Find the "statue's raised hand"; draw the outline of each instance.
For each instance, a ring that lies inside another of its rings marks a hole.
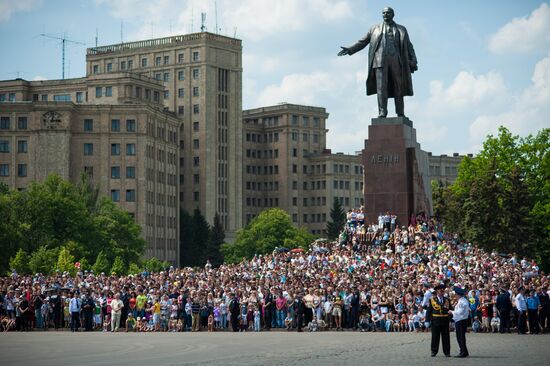
[[[341,47],[342,50],[338,53],[338,56],[349,55],[350,55],[350,53],[349,49],[345,47]]]

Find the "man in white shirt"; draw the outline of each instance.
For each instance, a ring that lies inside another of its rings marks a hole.
[[[523,286],[521,286],[518,293],[515,298],[515,303],[518,314],[518,320],[517,324],[518,334],[526,334],[526,322],[527,306],[524,294],[525,291]]]
[[[80,317],[81,303],[82,305],[81,299],[79,299],[77,295],[71,292],[71,298],[69,304],[69,309],[71,316],[71,331],[75,332],[76,330],[77,332],[80,327]]]
[[[460,352],[456,357],[463,358],[469,356],[468,350],[466,344],[466,333],[468,321],[469,313],[469,301],[465,298],[466,290],[459,287],[454,287],[454,291],[458,300],[455,306],[454,310],[449,310],[449,314],[453,316],[453,319],[455,323],[455,329],[457,340],[459,346]]]
[[[111,331],[113,332],[117,332],[119,328],[120,324],[121,312],[124,305],[122,301],[120,300],[120,296],[117,292],[114,299],[111,302]]]

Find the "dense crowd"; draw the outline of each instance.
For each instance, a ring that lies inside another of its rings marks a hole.
[[[135,275],[121,276],[80,271],[74,277],[67,274],[21,276],[14,272],[11,277],[0,278],[0,325],[2,331],[19,331],[56,329],[148,332],[159,331],[265,331],[275,328],[301,331],[305,329],[311,331],[352,329],[363,331],[402,332],[423,332],[430,326],[425,309],[435,283],[445,282],[448,290],[455,284],[467,289],[470,306],[470,325],[474,331],[533,333],[543,332],[549,325],[550,304],[548,287],[550,277],[540,270],[534,261],[512,255],[486,252],[472,244],[462,242],[459,237],[446,235],[437,221],[419,215],[411,217],[409,226],[398,226],[396,216],[381,213],[377,223],[366,224],[361,209],[348,212],[346,225],[337,241],[315,241],[309,250],[278,248],[273,253],[214,268],[208,263],[202,268],[170,268],[158,273],[143,272]]]

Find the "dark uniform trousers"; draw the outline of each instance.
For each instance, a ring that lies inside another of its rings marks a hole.
[[[432,354],[437,354],[439,349],[439,343],[441,337],[443,352],[446,355],[450,355],[450,342],[449,317],[433,317],[431,326],[432,332],[431,348]]]
[[[458,345],[460,350],[459,354],[463,356],[468,356],[469,354],[466,344],[466,332],[468,324],[468,319],[465,319],[455,322],[455,329],[457,340]]]

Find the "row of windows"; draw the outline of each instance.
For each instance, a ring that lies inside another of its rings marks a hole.
[[[147,203],[154,204],[171,207],[176,207],[177,203],[175,195],[168,195],[161,193],[157,193],[155,196],[155,193],[151,191],[147,191],[145,199]]]
[[[326,189],[326,181],[324,180],[322,180],[317,181],[310,181],[308,184],[308,181],[304,181],[302,185],[302,189],[305,190],[322,190]],[[293,180],[292,185],[292,189],[297,191],[298,187],[298,182]]]
[[[278,181],[262,182],[251,181],[247,181],[246,184],[246,188],[247,190],[258,191],[278,191],[279,189],[279,183]]]
[[[246,173],[249,174],[268,175],[279,174],[279,170],[278,165],[263,166],[247,165],[246,168]]]
[[[192,96],[195,97],[199,97],[200,95],[199,91],[199,87],[197,86],[196,86],[192,88]],[[185,89],[183,88],[178,88],[178,98],[183,98],[185,95]]]
[[[16,94],[14,93],[0,93],[0,102],[4,102],[8,101],[11,102],[15,102],[16,100]]]
[[[126,192],[125,197],[125,201],[128,202],[135,202],[136,198],[135,189],[128,189],[124,192]],[[111,191],[111,200],[114,202],[120,202],[121,197],[120,196],[120,190],[118,189],[114,189],[112,190]]]
[[[326,206],[327,202],[326,197],[322,196],[324,197],[305,197],[302,199],[302,203],[304,207],[313,206]],[[298,206],[298,199],[297,197],[293,197],[292,201],[292,205],[294,206]]]
[[[10,175],[10,164],[0,164],[0,177],[9,177]],[[27,175],[27,164],[17,164],[17,176],[20,177],[26,177]]]
[[[96,97],[96,98],[100,98],[103,96],[107,97],[111,97],[112,95],[112,90],[113,92],[112,86],[108,86],[104,87],[98,86],[100,87],[96,87],[96,93],[95,91]]]
[[[260,159],[265,158],[278,158],[279,156],[279,149],[263,150],[263,154],[262,155],[262,150],[248,149],[246,151],[246,157],[251,158],[256,158]]]
[[[7,130],[11,129],[11,121],[10,117],[6,116],[0,116],[0,130]],[[17,117],[17,129],[22,130],[26,130],[28,127],[28,118],[25,116],[21,116]]]
[[[263,198],[247,197],[246,200],[246,206],[253,207],[279,207],[279,198],[275,197],[276,198]]]
[[[269,143],[274,142],[278,142],[279,140],[279,134],[278,132],[272,133],[259,134],[253,133],[248,133],[247,131],[246,136],[246,141],[248,142]]]
[[[349,190],[350,188],[350,181],[337,180],[333,180],[333,189],[342,189]],[[356,181],[354,182],[354,186],[355,190],[362,190],[363,188],[363,182]]]
[[[315,213],[313,214],[303,214],[303,222],[306,223],[310,222],[313,223],[321,223],[326,222],[326,213]]]
[[[297,142],[298,140],[299,132],[297,131],[292,131],[291,134],[291,140]],[[308,142],[309,140],[309,134],[306,132],[302,132],[302,142]],[[312,136],[312,142],[315,143],[319,143],[319,134],[317,133],[313,133]]]
[[[350,172],[350,165],[344,164],[333,164],[333,173],[342,173],[349,174]],[[363,173],[363,166],[359,165],[355,165],[354,168],[354,173],[358,175]]]
[[[302,116],[302,127],[310,127],[310,117],[308,116]],[[299,122],[299,116],[296,115],[292,115],[291,122],[292,126],[298,126]],[[320,127],[320,118],[318,117],[313,117],[312,120],[312,127]]]
[[[19,153],[27,153],[28,151],[28,144],[26,140],[18,140],[17,143],[18,146],[17,151]],[[9,153],[10,151],[10,142],[7,140],[0,140],[0,153]]]
[[[94,119],[83,119],[83,132],[94,132]],[[111,119],[110,130],[112,132],[121,132],[121,123],[120,119]],[[126,132],[136,132],[136,121],[133,119],[127,119],[126,122]]]

